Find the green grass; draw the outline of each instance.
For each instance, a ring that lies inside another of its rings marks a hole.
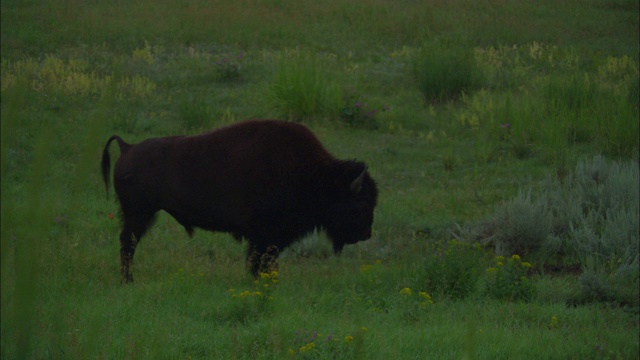
[[[579,249],[578,267],[605,269],[580,276],[565,269],[559,275],[534,257],[520,254],[533,267],[500,268],[493,251],[450,240],[470,237],[470,226],[488,218],[504,203],[548,178],[571,179],[576,165],[602,153],[611,160],[638,162],[638,10],[636,1],[578,0],[565,2],[387,1],[172,1],[100,2],[2,1],[1,17],[2,293],[2,358],[161,358],[180,359],[479,358],[625,359],[638,357],[638,310],[637,296],[637,264],[613,238],[618,233],[633,234],[630,211],[608,222],[596,218],[597,245],[631,262],[621,272],[615,259],[601,259],[597,249]],[[135,254],[135,285],[120,286],[117,203],[106,196],[97,165],[105,140],[115,132],[131,143],[150,137],[203,131],[251,117],[284,117],[307,124],[335,156],[365,160],[380,189],[372,239],[346,248],[340,257],[333,256],[324,234],[314,234],[282,255],[277,281],[267,292],[244,269],[244,247],[227,235],[197,231],[192,240],[168,214],[162,214]],[[443,99],[432,101],[430,84],[442,84]],[[442,76],[451,71],[458,75],[435,83],[419,75]],[[526,269],[527,283],[517,281]]]

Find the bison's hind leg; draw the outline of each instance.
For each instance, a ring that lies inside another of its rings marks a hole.
[[[120,249],[121,267],[121,283],[129,283],[133,282],[133,278],[131,274],[131,268],[136,247],[138,241],[134,234],[125,227],[122,231],[120,235],[120,241],[121,245]]]
[[[131,273],[131,269],[136,248],[142,237],[153,222],[154,216],[154,212],[143,216],[128,217],[125,216],[123,229],[120,235],[121,276],[121,283],[130,283],[134,281]]]
[[[262,245],[254,244],[250,242],[247,255],[247,266],[252,275],[256,278],[262,273],[270,273],[278,269],[277,261],[279,254],[279,248],[274,245]]]

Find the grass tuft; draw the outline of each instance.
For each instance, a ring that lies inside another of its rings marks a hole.
[[[273,76],[268,87],[266,96],[268,108],[274,112],[276,116],[298,121],[311,117],[337,117],[340,112],[341,98],[341,92],[339,84],[330,77],[322,65],[321,60],[312,54],[295,51],[286,51],[276,56],[274,60]]]
[[[469,93],[481,85],[480,74],[474,60],[472,52],[465,48],[441,45],[436,43],[432,43],[423,46],[421,50],[414,61],[413,73],[419,90],[423,96],[425,103],[435,105],[460,98],[463,93]]]

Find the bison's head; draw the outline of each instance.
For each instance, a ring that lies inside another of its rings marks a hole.
[[[329,237],[332,241],[334,250],[338,254],[346,244],[351,244],[371,238],[373,215],[377,200],[377,189],[375,183],[368,173],[366,166],[362,163],[350,161],[342,161],[333,165],[323,177],[325,182],[323,194],[324,200],[323,213],[323,225]]]

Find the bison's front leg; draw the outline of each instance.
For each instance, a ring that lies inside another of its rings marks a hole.
[[[273,245],[258,245],[250,243],[249,246],[247,256],[247,265],[252,275],[256,278],[262,273],[270,273],[275,270],[277,270],[277,259],[279,255],[279,250],[277,246]]]

